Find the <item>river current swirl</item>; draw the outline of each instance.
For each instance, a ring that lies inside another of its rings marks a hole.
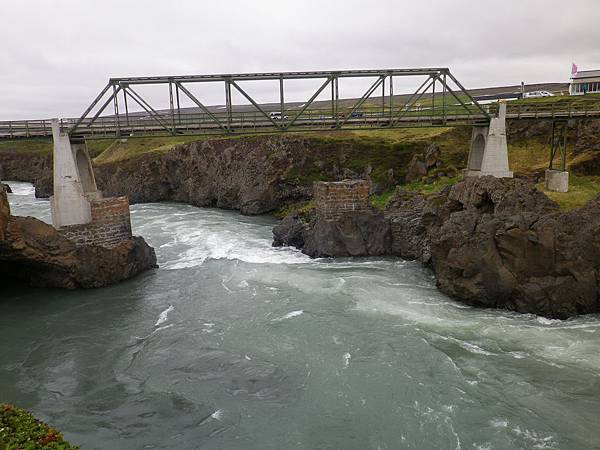
[[[174,204],[142,204],[132,206],[133,230],[156,248],[160,268],[118,285],[96,290],[65,291],[52,289],[0,288],[0,400],[28,409],[63,431],[67,439],[87,449],[374,449],[600,449],[600,316],[587,316],[565,321],[553,321],[534,316],[471,308],[450,300],[436,290],[433,275],[416,263],[389,258],[313,260],[292,249],[270,247],[273,218],[245,217],[233,212]],[[49,202],[34,198],[31,184],[10,183],[15,193],[9,195],[13,215],[32,215],[49,222]]]

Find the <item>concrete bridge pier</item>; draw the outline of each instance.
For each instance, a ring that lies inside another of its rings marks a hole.
[[[499,178],[513,178],[513,173],[509,169],[507,140],[506,131],[506,113],[507,107],[506,103],[502,102],[499,105],[499,111],[498,116],[491,119],[489,127],[481,126],[477,126],[473,127],[471,146],[468,161],[468,167],[465,172],[465,176],[469,177],[492,176]]]
[[[52,119],[51,124],[53,136],[53,183],[54,195],[50,198],[53,226],[58,229],[65,226],[91,223],[91,201],[102,198],[102,193],[98,191],[90,159],[85,142],[71,142],[70,136],[61,130],[58,119]]]
[[[90,158],[85,143],[72,141],[69,135],[61,130],[57,119],[52,119],[52,128],[54,144],[53,157],[53,175],[54,195],[50,198],[53,225],[68,239],[78,246],[93,245],[111,248],[132,237],[129,206],[127,197],[104,198],[97,187]]]

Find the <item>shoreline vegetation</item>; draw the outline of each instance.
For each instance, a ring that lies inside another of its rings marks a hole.
[[[29,412],[9,404],[0,403],[0,448],[8,450],[76,450],[80,448],[69,443],[59,431],[43,422],[35,418],[33,414]]]

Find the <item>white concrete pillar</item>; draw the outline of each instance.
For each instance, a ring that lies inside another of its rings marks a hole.
[[[90,159],[84,144],[72,144],[69,135],[61,131],[58,119],[51,120],[54,144],[53,155],[53,178],[54,194],[50,199],[53,225],[57,228],[69,225],[91,223],[91,209],[90,200],[101,198],[101,194],[97,189]]]
[[[557,170],[547,169],[545,173],[545,186],[547,190],[551,191],[564,193],[568,192],[569,188],[569,171],[561,171]]]
[[[513,178],[513,173],[509,169],[507,138],[506,135],[506,102],[499,102],[499,116],[491,119],[489,127],[474,127],[472,137],[471,150],[470,150],[468,167],[465,174],[467,176],[493,176],[499,178]]]

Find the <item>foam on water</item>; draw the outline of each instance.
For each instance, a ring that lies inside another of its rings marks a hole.
[[[47,199],[39,199],[35,198],[35,189],[31,183],[8,181],[2,181],[10,186],[13,193],[7,195],[11,208],[11,214],[15,216],[29,216],[34,217],[47,223],[51,223],[50,204]]]
[[[294,310],[296,311],[292,311],[286,314],[280,318],[275,320],[281,321],[282,320],[290,319],[301,315],[305,312],[302,310]]]
[[[351,355],[349,352],[346,352],[343,356],[343,360],[344,368],[346,368],[348,367],[350,363]]]
[[[2,181],[11,187],[12,193],[8,195],[23,196],[31,198],[34,197],[35,189],[33,185],[29,183],[9,181]],[[20,199],[21,202],[25,199]]]
[[[270,224],[260,229],[244,220],[239,215],[225,213],[225,218],[222,211],[206,210],[188,207],[189,211],[173,215],[174,211],[181,209],[181,205],[174,206],[169,204],[159,205],[135,205],[132,209],[132,218],[136,232],[142,235],[152,235],[155,230],[159,229],[163,239],[168,238],[166,242],[156,243],[157,254],[161,267],[168,270],[188,269],[200,266],[209,260],[236,260],[257,264],[298,264],[310,262],[310,258],[295,249],[287,248],[272,248],[271,243]],[[160,211],[159,215],[147,220],[147,213],[149,209]],[[264,237],[268,228],[270,237]],[[146,220],[136,220],[143,215]]]
[[[171,311],[175,310],[174,309],[173,305],[170,305],[170,306],[160,313],[158,318],[155,324],[155,327],[157,327],[163,323],[168,320],[168,315]]]

